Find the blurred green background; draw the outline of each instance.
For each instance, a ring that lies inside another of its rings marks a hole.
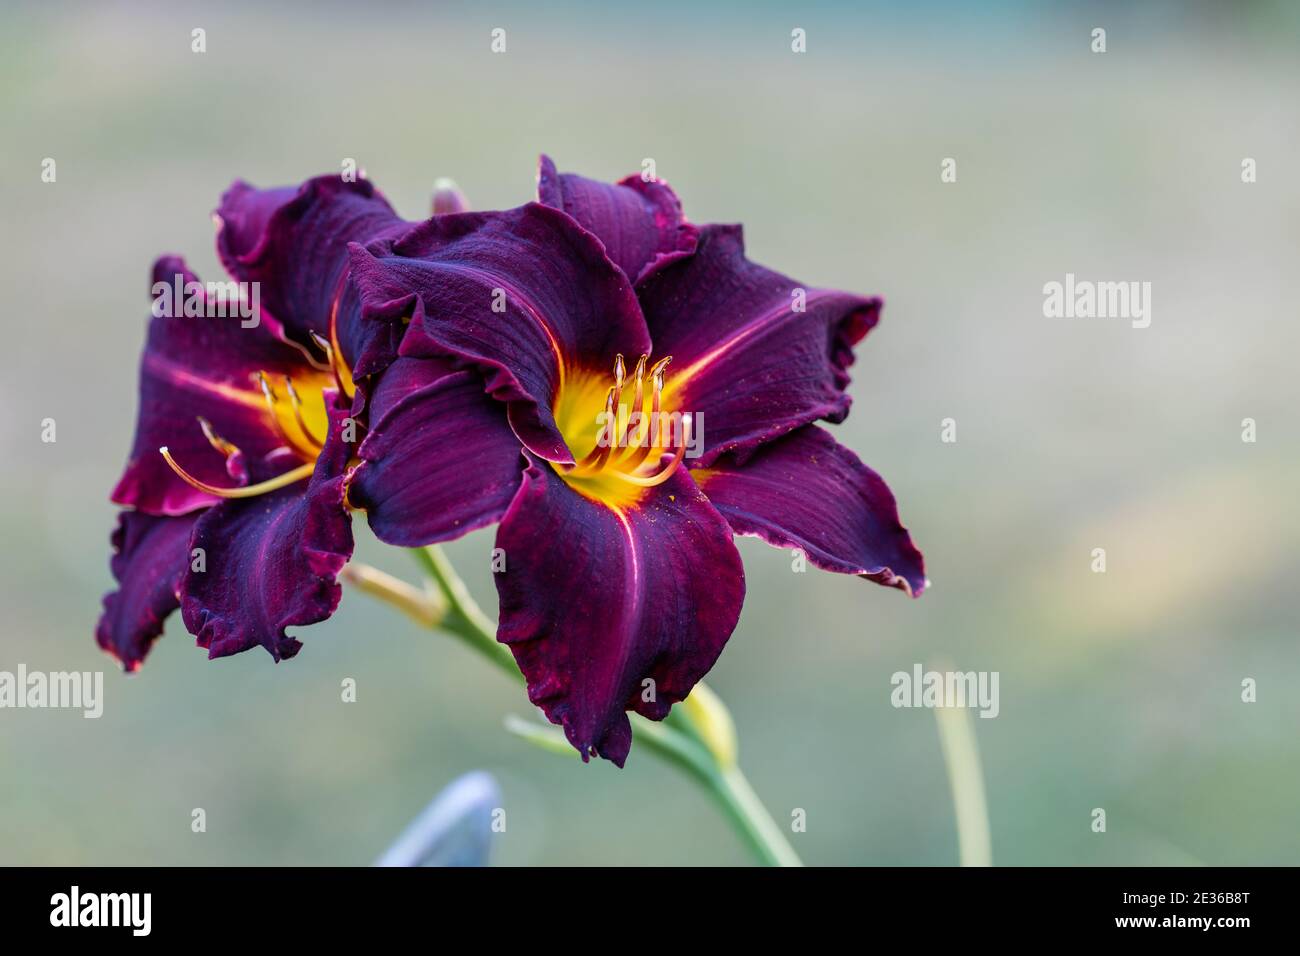
[[[106,669],[103,718],[67,711],[0,710],[0,864],[366,864],[456,774],[485,767],[503,782],[509,823],[495,854],[501,864],[741,864],[748,856],[702,795],[646,752],[634,750],[626,770],[557,758],[504,732],[502,715],[532,712],[521,691],[459,646],[354,593],[330,622],[302,631],[303,653],[278,667],[260,650],[209,664],[175,617],[139,675],[121,676],[93,643],[115,509],[106,500],[130,446],[152,259],[183,252],[205,280],[219,278],[209,214],[231,178],[284,185],[356,159],[402,214],[424,216],[434,177],[453,176],[478,208],[529,200],[538,151],[592,177],[619,178],[653,157],[696,221],[744,221],[750,256],[809,283],[885,295],[888,307],[854,367],[854,412],[836,434],[890,481],[934,581],[923,599],[823,573],[792,574],[788,554],[742,540],[750,590],[741,624],[709,681],[734,709],[745,770],[779,822],[803,807],[808,830],[791,838],[809,864],[948,864],[957,861],[952,806],[932,713],[889,706],[890,674],[939,659],[1001,674],[1001,716],[975,722],[987,785],[995,861],[1004,864],[1300,864],[1300,663],[1296,639],[1300,566],[1300,435],[1296,420],[1300,228],[1297,13],[1285,4],[1182,5],[922,4],[908,7],[657,4],[633,6],[225,5],[6,4],[0,18],[4,376],[0,376],[0,669]],[[1065,275],[1153,283],[1153,324],[1042,317],[1042,286]],[[494,609],[486,531],[449,548],[476,596]],[[408,557],[377,545],[357,520],[360,558],[414,578]],[[942,158],[958,159],[958,183],[939,183]],[[508,53],[489,53],[491,28],[507,29]],[[1108,29],[1108,53],[1089,52],[1094,26]],[[791,28],[807,30],[808,53],[790,53]],[[1107,809],[1108,833],[1090,832],[1091,808]],[[1258,183],[1241,183],[1242,157],[1258,160]],[[1090,572],[1092,548],[1107,548],[1108,573]],[[207,53],[190,53],[191,28],[207,30]],[[1244,677],[1258,680],[1258,703],[1239,701]],[[45,156],[58,160],[56,185],[39,181]],[[191,808],[207,810],[207,833],[190,832]],[[1259,442],[1241,442],[1242,418],[1257,419]],[[340,702],[342,678],[357,679],[357,703]],[[44,417],[57,419],[58,443],[40,442]],[[957,419],[958,442],[939,441],[946,417]]]

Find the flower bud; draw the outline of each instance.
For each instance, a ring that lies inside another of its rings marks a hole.
[[[679,705],[683,710],[688,721],[706,747],[722,767],[727,768],[736,765],[738,745],[733,718],[723,701],[703,682],[698,682],[688,697]]]
[[[432,210],[435,215],[463,212],[469,209],[469,203],[452,178],[440,177],[435,180],[432,201]]]

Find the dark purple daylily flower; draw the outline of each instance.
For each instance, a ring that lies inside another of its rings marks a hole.
[[[448,540],[495,521],[508,566],[495,577],[500,599],[499,639],[510,646],[528,682],[529,695],[587,759],[593,752],[622,765],[630,748],[629,709],[659,720],[709,671],[737,623],[744,592],[743,569],[731,535],[754,534],[777,546],[801,549],[820,568],[863,576],[918,596],[926,584],[922,556],[912,544],[886,483],[814,422],[844,420],[852,349],[878,321],[882,300],[808,287],[746,260],[739,226],[691,226],[667,184],[630,177],[614,186],[560,173],[543,156],[536,203],[503,212],[448,214],[352,248],[352,272],[367,329],[406,327],[397,358],[372,384],[368,408],[370,426],[348,494],[382,540],[409,547]],[[703,437],[703,454],[689,458],[685,450]]]
[[[326,619],[341,597],[336,577],[353,549],[344,485],[361,425],[348,417],[354,390],[353,375],[370,374],[394,359],[400,331],[359,320],[359,303],[346,282],[347,244],[409,229],[367,181],[348,183],[335,176],[312,179],[300,187],[261,191],[237,182],[223,197],[218,213],[217,251],[234,280],[258,284],[262,309],[255,327],[235,317],[185,315],[177,302],[155,311],[141,365],[140,402],[134,447],[112,499],[125,507],[113,537],[112,571],[120,589],[106,596],[96,640],[129,670],[138,668],[170,613],[179,607],[186,626],[213,659],[262,645],[278,660],[293,656],[301,646],[285,629]],[[153,282],[204,289],[179,257],[163,257],[154,266]]]

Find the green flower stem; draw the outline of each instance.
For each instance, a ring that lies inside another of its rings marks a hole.
[[[422,626],[437,627],[446,613],[447,603],[441,592],[420,589],[377,569],[353,561],[343,568],[340,577],[345,583],[373,596],[381,599],[401,610]]]
[[[711,734],[679,705],[668,722],[659,723],[631,714],[633,737],[642,747],[682,770],[711,796],[742,840],[759,861],[770,866],[801,866],[801,861],[786,837],[762,803],[731,754],[709,745]],[[430,581],[438,586],[445,604],[436,620],[411,610],[409,595],[399,588],[392,601],[421,623],[451,633],[521,684],[524,680],[508,647],[496,641],[494,624],[473,599],[443,551],[435,547],[412,549],[412,554]],[[558,727],[528,724],[517,720],[508,728],[551,749],[570,749]],[[363,574],[366,592],[382,598],[386,597],[374,576]]]
[[[722,770],[714,785],[713,795],[738,831],[763,863],[768,866],[799,867],[802,862],[778,825],[768,812],[738,765],[733,765]]]
[[[952,793],[959,846],[960,865],[964,867],[992,867],[991,835],[982,769],[976,741],[972,711],[967,708],[938,707],[934,709],[942,751]]]
[[[447,602],[447,609],[438,626],[461,640],[508,675],[522,682],[523,678],[509,649],[495,639],[495,626],[474,600],[440,547],[412,548],[411,553],[428,578],[437,585]]]

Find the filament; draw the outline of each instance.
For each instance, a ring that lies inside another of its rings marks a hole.
[[[307,426],[303,416],[302,401],[289,376],[285,376],[286,390],[289,396],[295,420],[300,430],[317,449],[323,449],[324,442],[316,437]]]
[[[624,468],[631,470],[640,465],[648,456],[653,447],[663,446],[663,429],[659,414],[660,410],[661,395],[664,385],[665,370],[673,357],[668,356],[658,362],[650,369],[653,385],[651,412],[644,432],[640,434],[633,450],[621,463]]]
[[[240,453],[240,449],[217,434],[209,421],[201,416],[196,417],[205,436],[214,449],[227,458]]]
[[[626,482],[643,487],[652,487],[667,481],[679,467],[683,459],[686,446],[685,441],[675,447],[673,457],[667,466],[658,473],[648,476],[639,476],[618,471],[614,473],[616,477]]]
[[[605,409],[606,422],[604,427],[598,435],[596,444],[584,459],[569,469],[569,474],[579,475],[601,470],[612,450],[613,436],[616,427],[615,414],[615,403],[618,387],[614,385],[607,394]]]
[[[314,457],[320,450],[295,439],[287,433],[281,421],[277,406],[279,400],[276,396],[265,373],[259,370],[258,379],[270,416],[273,428],[282,441],[305,455]],[[306,433],[309,439],[311,433]]]
[[[634,396],[631,408],[633,412],[640,413],[643,409],[643,379],[648,356],[644,354],[638,360],[635,372],[635,381]],[[626,432],[623,437],[623,444],[627,445],[635,427],[639,429],[640,422],[633,426],[631,413],[629,416],[629,420]]]
[[[338,335],[337,312],[339,301],[343,291],[341,284],[339,291],[336,295],[331,306],[329,322],[329,336],[328,347],[326,351],[340,393],[351,399],[355,393],[355,383],[343,357]],[[346,270],[343,278],[346,278]]]

